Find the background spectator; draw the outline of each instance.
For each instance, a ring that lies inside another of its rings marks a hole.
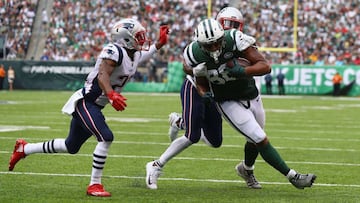
[[[333,76],[332,80],[333,84],[333,96],[340,96],[341,84],[342,80],[342,77],[338,72]]]
[[[9,66],[9,68],[7,72],[8,81],[9,87],[9,91],[12,91],[13,90],[13,86],[15,78],[15,72],[13,68],[11,67],[13,66]]]
[[[279,72],[276,77],[277,78],[278,86],[278,94],[281,95],[285,95],[285,89],[284,84],[285,76],[281,71],[281,69],[279,69]]]
[[[4,68],[4,65],[2,64],[0,64],[0,90],[3,90],[3,86],[5,77],[6,76],[6,72]]]
[[[265,76],[266,92],[268,95],[272,95],[272,76],[270,73]]]
[[[294,44],[294,2],[278,0],[266,1],[255,0],[253,1],[234,1],[242,12],[245,20],[244,32],[255,37],[259,47],[292,48],[297,46],[296,52],[278,52],[262,51],[271,64],[301,64],[334,65],[338,66],[347,65],[360,65],[360,0],[318,0],[298,1],[298,10],[297,44]],[[173,61],[181,61],[181,53],[187,43],[191,41],[194,26],[202,19],[207,17],[207,0],[187,0],[161,1],[157,0],[131,1],[120,0],[116,1],[98,1],[88,0],[80,1],[54,0],[52,11],[47,13],[48,19],[48,34],[43,54],[40,60],[75,61],[94,61],[102,47],[110,40],[106,32],[113,23],[124,17],[134,18],[145,24],[148,30],[157,30],[160,24],[169,24],[171,28],[169,43],[161,54],[154,58],[158,69],[165,66],[164,71],[159,73],[166,72],[167,63]],[[38,1],[30,0],[23,1],[0,1],[0,33],[7,33],[7,59],[24,59],[27,52]],[[223,7],[228,5],[229,0],[212,0],[212,18]],[[44,10],[39,19],[46,22]],[[151,64],[142,64],[142,67],[151,67]],[[144,78],[155,78],[148,75]],[[155,39],[156,35],[148,37]]]

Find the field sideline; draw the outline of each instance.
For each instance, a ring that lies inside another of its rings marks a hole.
[[[17,138],[24,138],[30,142],[41,142],[56,138],[66,138],[70,117],[61,114],[60,109],[73,92],[61,91],[16,91],[10,92],[6,91],[0,92],[0,188],[0,202],[155,202],[328,202],[360,202],[360,187],[358,174],[360,170],[360,128],[359,124],[360,98],[351,97],[283,96],[263,96],[263,101],[266,112],[266,131],[271,141],[289,166],[302,173],[315,173],[318,177],[313,187],[300,190],[293,187],[282,175],[272,168],[259,156],[256,163],[255,175],[264,187],[260,190],[247,189],[243,180],[236,175],[234,167],[243,157],[244,138],[237,134],[224,120],[223,125],[224,140],[222,147],[217,149],[211,148],[201,142],[192,146],[177,156],[167,164],[158,182],[159,190],[148,190],[145,185],[145,164],[159,156],[169,146],[168,129],[168,114],[175,111],[181,112],[179,94],[175,93],[164,94],[152,93],[123,93],[128,99],[128,108],[123,112],[117,112],[108,105],[104,110],[105,116],[115,135],[115,140],[110,151],[104,171],[103,183],[113,196],[109,198],[99,198],[86,196],[86,188],[89,183],[92,160],[92,152],[96,144],[95,138],[90,138],[76,155],[64,154],[37,154],[29,156],[19,162],[12,173],[8,171],[8,161]]]

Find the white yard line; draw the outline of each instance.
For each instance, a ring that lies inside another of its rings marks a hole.
[[[9,175],[18,175],[39,176],[52,176],[73,177],[90,177],[90,175],[86,174],[64,174],[48,173],[44,173],[22,172],[4,172],[0,171],[0,174]],[[238,180],[232,180],[210,179],[203,179],[181,178],[159,178],[159,180],[168,181],[181,181],[202,182],[206,182],[227,183],[244,183],[244,181]],[[338,184],[317,183],[313,183],[313,187],[344,187],[346,188],[351,187],[356,188],[360,188],[360,185]],[[105,175],[102,177],[107,178],[129,179],[143,179],[146,177],[132,176],[107,176]],[[288,185],[291,183],[285,182],[264,182],[260,181],[261,184],[274,185]]]
[[[313,162],[305,161],[307,162],[301,161],[287,161],[289,160],[285,161],[288,163],[295,164],[299,164],[303,165],[305,164],[314,165],[318,165],[347,166],[351,166],[360,167],[360,162],[359,164],[355,163],[355,164],[350,163],[330,162]],[[221,158],[217,158],[215,157],[211,158],[191,157],[186,157],[178,156],[173,158],[173,159],[180,160],[186,160],[207,161],[215,161],[234,162],[238,162],[239,160],[240,159]],[[156,155],[152,156],[132,155],[119,155],[109,154],[108,157],[117,158],[139,159],[153,159],[157,156]],[[54,154],[51,154],[51,156],[69,156],[73,157],[75,156],[92,157],[92,153],[86,154],[76,154],[76,155],[65,153],[58,153]],[[12,152],[10,151],[0,151],[0,154],[9,154],[9,157]],[[39,153],[35,155],[39,156],[49,156],[49,154]],[[265,163],[265,161],[261,160],[257,160],[257,163]]]

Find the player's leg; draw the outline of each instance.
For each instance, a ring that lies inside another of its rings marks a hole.
[[[259,153],[255,143],[253,143],[248,141],[245,143],[244,150],[244,161],[237,165],[236,169],[237,169],[238,174],[242,175],[241,170],[244,167],[243,171],[248,171],[250,172],[254,170],[256,158],[257,158]],[[265,112],[263,108],[262,100],[260,95],[255,99],[250,101],[250,108],[249,108],[253,113],[257,122],[260,126],[263,130],[264,129],[265,123]],[[251,183],[250,186],[252,188],[257,188],[255,189],[261,188],[260,184],[256,184],[254,180],[252,185]]]
[[[14,150],[9,162],[9,170],[12,171],[19,160],[31,154],[38,153],[69,153],[73,154],[77,153],[81,146],[91,135],[88,131],[85,131],[82,127],[81,123],[76,119],[72,118],[70,126],[69,134],[67,139],[58,138],[43,142],[33,143],[28,143],[22,139],[18,139],[15,145]]]
[[[223,138],[222,135],[222,121],[221,114],[217,111],[217,107],[215,103],[212,103],[208,105],[210,106],[205,105],[204,117],[202,127],[203,125],[203,131],[202,136],[206,139],[204,140],[209,146],[217,148],[221,146]]]
[[[307,174],[305,175],[299,174],[294,170],[289,168],[285,162],[281,157],[275,148],[272,146],[267,138],[265,133],[258,123],[256,121],[252,113],[249,109],[250,102],[235,102],[231,101],[221,103],[220,108],[222,113],[228,122],[238,131],[244,135],[249,142],[256,143],[257,148],[260,154],[265,161],[281,173],[286,176],[293,185],[298,188],[302,189],[305,187],[310,187],[317,176],[311,174]]]
[[[76,116],[82,121],[83,129],[85,129],[95,136],[98,142],[94,150],[93,154],[93,158],[91,178],[90,183],[87,190],[87,195],[106,197],[111,196],[111,194],[105,190],[101,182],[103,171],[106,161],[109,149],[114,138],[112,131],[109,128],[105,121],[105,119],[99,107],[91,102],[87,102],[83,100],[80,100],[77,106],[76,111]]]
[[[146,183],[148,188],[153,189],[157,189],[157,180],[161,173],[161,169],[165,166],[165,164],[178,154],[194,143],[198,142],[200,138],[201,134],[201,119],[203,118],[203,114],[204,106],[200,96],[198,94],[196,89],[190,81],[186,79],[185,84],[181,90],[181,94],[183,113],[183,119],[185,127],[185,132],[184,136],[179,137],[173,141],[170,145],[160,157],[156,160],[147,163],[146,168]]]

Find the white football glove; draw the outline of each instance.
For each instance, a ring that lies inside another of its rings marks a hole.
[[[207,75],[207,68],[205,64],[207,62],[204,62],[197,65],[197,66],[192,69],[193,73],[194,76],[197,77],[206,77]]]

